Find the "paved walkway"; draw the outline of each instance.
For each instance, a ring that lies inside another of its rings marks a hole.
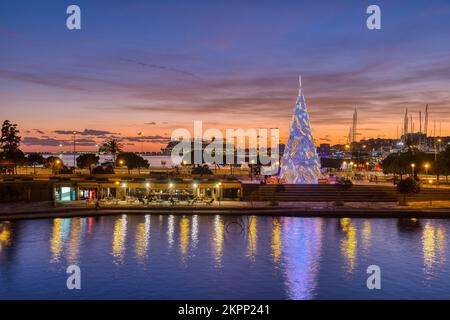
[[[103,206],[96,210],[94,204],[88,204],[84,201],[72,201],[70,202],[58,202],[55,207],[52,202],[14,203],[0,204],[0,220],[35,218],[74,216],[98,214],[113,214],[129,212],[135,214],[141,212],[151,213],[190,214],[250,214],[312,216],[370,216],[397,217],[402,214],[410,215],[421,214],[430,215],[435,214],[440,217],[450,217],[450,201],[418,202],[411,202],[406,206],[401,206],[393,202],[378,202],[374,203],[364,202],[346,202],[340,207],[331,202],[281,202],[275,206],[271,206],[269,202],[263,201],[254,202],[244,201],[223,201],[208,205],[204,204],[186,205],[117,205]]]

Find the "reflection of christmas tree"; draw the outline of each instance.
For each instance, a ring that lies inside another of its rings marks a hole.
[[[320,176],[320,164],[313,137],[309,117],[307,111],[305,100],[302,93],[301,86],[301,77],[300,84],[299,94],[294,113],[291,126],[289,139],[282,158],[279,177],[283,179],[285,183],[294,184],[317,184]]]

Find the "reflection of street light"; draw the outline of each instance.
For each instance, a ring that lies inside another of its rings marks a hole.
[[[221,201],[220,188],[222,184],[221,182],[220,182],[216,184],[217,192],[217,196],[219,204],[220,207]]]

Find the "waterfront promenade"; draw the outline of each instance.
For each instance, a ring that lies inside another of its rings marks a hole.
[[[59,202],[54,204],[50,202],[14,203],[0,204],[0,220],[35,219],[46,218],[92,216],[129,214],[137,215],[142,214],[183,215],[208,215],[212,214],[235,215],[297,216],[310,217],[338,217],[397,218],[407,217],[450,218],[450,200],[446,201],[418,202],[409,202],[407,206],[401,206],[394,202],[346,202],[342,205],[338,206],[331,202],[280,202],[276,206],[267,201],[223,201],[209,205],[202,204],[188,205],[112,205],[102,206],[96,209],[95,204],[90,204],[85,201]]]

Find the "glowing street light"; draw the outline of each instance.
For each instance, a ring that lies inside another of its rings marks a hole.
[[[430,166],[427,162],[424,166],[426,173],[426,175],[428,175],[428,171]]]
[[[169,183],[169,188],[173,188],[174,186],[174,184],[173,183]]]
[[[413,163],[411,164],[412,172],[413,177],[414,175],[415,164]]]

